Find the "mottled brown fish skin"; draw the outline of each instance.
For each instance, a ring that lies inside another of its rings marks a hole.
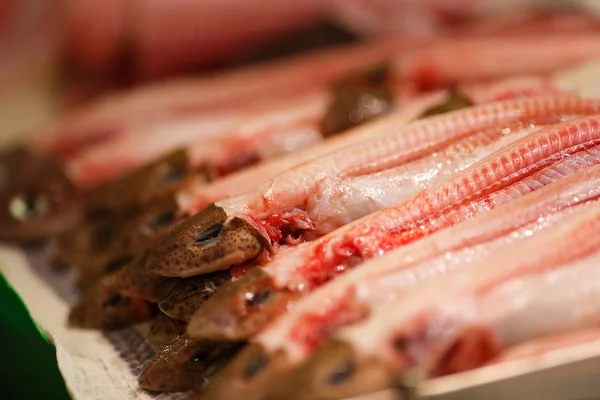
[[[154,274],[146,270],[147,253],[142,253],[126,265],[117,271],[108,278],[113,282],[116,289],[127,295],[141,298],[153,303],[159,302],[169,290],[172,284],[179,280],[176,278],[166,278],[162,276]]]
[[[122,240],[127,246],[131,252],[136,253],[147,250],[152,247],[160,243],[172,229],[186,217],[185,213],[181,210],[175,196],[167,196],[156,200],[144,207],[141,213],[132,221],[128,224],[127,228],[122,235]]]
[[[272,277],[261,269],[257,267],[238,280],[223,285],[214,296],[199,308],[193,316],[188,326],[188,332],[191,337],[198,339],[227,340],[245,340],[254,335],[277,316],[284,312],[291,303],[297,298],[297,294],[277,287]]]
[[[111,258],[90,258],[87,262],[73,265],[77,275],[77,282],[80,287],[84,289],[95,284],[100,280],[104,278],[110,279],[111,274],[123,268],[131,263],[134,259],[134,257],[130,255],[123,255],[113,259]]]
[[[68,319],[69,326],[88,329],[101,329],[110,330],[119,328],[148,320],[154,316],[154,308],[148,303],[142,299],[127,296],[120,293],[112,286],[108,283],[101,280],[88,289],[80,298],[77,303],[71,310]]]
[[[100,186],[89,191],[85,196],[86,207],[91,213],[106,212],[113,212],[117,210],[127,210],[145,205],[156,199],[173,193],[180,187],[189,175],[193,172],[193,168],[190,164],[185,150],[178,150],[135,170],[119,179]]]
[[[150,391],[167,392],[177,392],[189,390],[196,385],[200,385],[222,368],[225,363],[240,349],[240,343],[219,343],[207,341],[194,341],[184,334],[177,337],[171,342],[161,349],[157,353],[147,364],[138,379],[139,387]]]
[[[90,263],[106,263],[110,260],[115,259],[125,254],[130,253],[128,244],[123,239],[123,234],[136,216],[133,212],[119,214],[111,214],[99,219],[89,218],[68,232],[56,238],[54,242],[55,247],[55,251],[59,257],[73,265],[82,265]]]
[[[363,359],[358,356],[351,346],[343,342],[331,339],[327,342],[308,360],[277,381],[262,399],[266,400],[283,399],[303,399],[307,398],[324,399],[335,399],[348,398],[371,393],[385,389],[392,388],[397,380],[394,374],[378,359]]]
[[[27,178],[26,169],[33,164],[42,161],[34,156],[33,156],[27,148],[23,146],[15,147],[1,153],[0,156],[0,191],[3,191],[7,189],[11,186],[19,183],[22,179]]]
[[[244,348],[229,364],[204,386],[195,389],[192,399],[212,400],[225,399],[233,399],[256,400],[261,399],[282,376],[280,372],[284,372],[289,361],[283,352],[277,352],[269,354],[263,347],[258,344],[251,343]]]
[[[174,319],[169,317],[163,313],[159,312],[155,318],[146,335],[146,341],[153,350],[157,351],[179,336],[185,333],[187,325],[185,321]]]
[[[231,266],[256,257],[269,247],[269,243],[257,230],[242,218],[235,217],[227,220],[227,215],[222,207],[212,204],[173,229],[163,243],[155,248],[150,255],[148,263],[148,268],[157,274],[174,277],[188,277],[226,269]]]
[[[158,304],[161,311],[170,317],[186,321],[190,320],[198,308],[212,297],[221,286],[226,283],[231,281],[232,277],[230,271],[226,270],[204,275],[183,279],[178,279],[168,288],[164,297],[160,300]]]

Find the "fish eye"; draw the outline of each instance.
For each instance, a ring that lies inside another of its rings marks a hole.
[[[243,371],[243,379],[249,380],[255,377],[265,369],[270,361],[266,356],[262,355],[252,359],[245,367]]]
[[[24,221],[47,212],[49,208],[49,203],[46,196],[29,192],[24,192],[18,194],[12,198],[9,204],[9,213],[17,220]]]
[[[209,358],[210,354],[210,352],[205,349],[201,349],[197,351],[192,355],[191,360],[196,363],[200,363],[204,362]]]
[[[270,289],[259,291],[246,293],[246,304],[250,307],[254,307],[265,303],[271,296],[272,292]]]
[[[197,237],[196,236],[195,244],[205,244],[217,238],[221,232],[224,225],[220,224],[216,224],[218,225],[214,225],[199,233]]]
[[[160,177],[161,182],[168,184],[175,183],[181,180],[185,174],[185,168],[182,166],[172,166],[168,165],[162,173]]]
[[[102,303],[102,308],[106,309],[108,308],[112,308],[116,306],[121,302],[123,298],[122,298],[121,294],[117,293],[110,297]]]
[[[348,361],[340,365],[333,371],[328,376],[327,380],[330,385],[338,385],[343,383],[351,377],[355,372],[355,367],[353,363]]]
[[[163,229],[167,227],[173,223],[175,218],[175,213],[172,211],[168,211],[161,214],[155,218],[151,221],[150,225],[153,230],[159,230]]]

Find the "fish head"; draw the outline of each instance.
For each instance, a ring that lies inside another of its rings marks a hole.
[[[71,229],[83,216],[83,210],[79,192],[66,176],[62,172],[59,166],[49,163],[41,163],[36,167],[30,167],[27,176],[6,188],[0,195],[0,237],[5,239],[26,242],[33,241],[59,235]]]
[[[85,199],[88,210],[93,213],[113,212],[117,210],[128,210],[148,204],[152,200],[174,193],[187,180],[194,170],[190,163],[185,150],[178,150],[138,169],[114,181],[109,182],[89,191]]]
[[[166,345],[177,337],[185,333],[187,322],[171,318],[162,313],[159,312],[150,327],[145,337],[148,344],[156,351]]]
[[[225,210],[213,203],[201,211],[175,227],[163,242],[152,251],[148,264],[148,268],[157,274],[168,276],[186,277],[208,273],[226,269],[232,266],[257,257],[266,249],[270,249],[269,242],[258,230],[244,219],[239,217],[235,217],[228,219]]]
[[[226,283],[231,281],[232,278],[230,270],[226,270],[175,281],[167,290],[164,297],[158,303],[160,310],[167,315],[173,318],[189,321],[198,308],[212,297],[216,293],[217,289]]]
[[[71,310],[68,319],[69,326],[87,329],[101,329],[110,330],[127,326],[150,319],[154,315],[154,310],[149,303],[141,299],[124,295],[119,292],[111,285],[103,280],[100,280],[86,290]]]
[[[297,295],[285,289],[278,287],[272,276],[260,268],[255,268],[240,279],[223,285],[212,298],[199,308],[193,316],[188,326],[188,333],[193,337],[199,339],[228,340],[244,340],[252,336],[272,320],[286,311],[291,302],[295,300]]]
[[[0,191],[4,191],[17,180],[22,176],[23,167],[25,167],[29,164],[37,162],[36,160],[26,147],[21,146],[19,147],[15,147],[3,152],[0,156]]]
[[[54,242],[55,252],[59,258],[74,265],[89,263],[91,259],[105,260],[100,262],[107,263],[109,260],[114,259],[125,252],[127,247],[121,237],[121,232],[124,226],[131,219],[126,215],[117,215],[108,218],[87,220],[68,232],[57,237]]]
[[[219,343],[208,341],[196,341],[184,334],[177,337],[158,351],[154,357],[148,362],[138,379],[139,386],[147,390],[166,392],[185,391],[204,381],[220,370],[223,366],[240,349],[240,343]]]
[[[147,259],[147,253],[144,252],[132,258],[130,262],[117,270],[113,274],[106,278],[111,280],[114,285],[120,292],[130,296],[141,298],[153,303],[158,302],[164,295],[165,291],[172,285],[176,278],[168,278],[148,272],[145,267]]]
[[[134,261],[135,259],[131,254],[124,254],[113,257],[92,257],[84,261],[74,264],[74,268],[76,272],[78,285],[84,288],[94,284],[95,282],[104,277],[108,279],[112,279],[112,274],[120,270]]]
[[[166,236],[174,227],[184,219],[184,213],[178,205],[176,197],[171,195],[155,200],[147,206],[131,221],[123,235],[123,240],[133,252],[143,251],[153,246]]]
[[[373,358],[361,357],[348,343],[330,338],[313,356],[293,370],[277,383],[263,399],[293,399],[306,398],[333,399],[348,398],[370,393],[392,387],[394,383],[394,378],[389,369],[380,361]]]
[[[198,390],[197,397],[208,400],[227,399],[234,399],[257,400],[262,398],[269,390],[285,373],[289,367],[289,359],[283,351],[268,352],[262,345],[255,343],[250,343],[241,352],[206,385]]]

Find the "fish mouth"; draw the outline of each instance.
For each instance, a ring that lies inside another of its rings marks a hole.
[[[170,195],[180,188],[195,170],[190,164],[186,151],[182,149],[167,155],[144,166],[120,178],[90,190],[85,197],[85,203],[88,211],[92,214],[129,210],[148,204],[155,199]]]
[[[147,266],[151,271],[160,275],[184,278],[213,272],[226,269],[232,266],[257,257],[266,249],[270,249],[268,240],[254,227],[243,218],[235,217],[229,219],[224,209],[213,203],[174,228],[163,243],[152,252]]]
[[[226,270],[176,281],[165,291],[166,296],[161,299],[158,304],[160,310],[167,315],[172,318],[189,321],[198,308],[212,297],[220,287],[226,283],[231,281],[232,276],[229,270]]]
[[[91,287],[82,295],[77,303],[71,310],[68,317],[68,324],[72,327],[87,329],[95,329],[112,330],[127,326],[150,319],[154,313],[153,308],[145,301],[141,299],[127,296],[122,294],[109,284],[103,281],[99,281]]]
[[[201,384],[220,370],[237,352],[242,345],[238,343],[218,343],[207,341],[196,341],[183,334],[174,339],[161,349],[157,353],[147,364],[138,379],[138,383],[141,388],[151,391],[170,392],[179,392],[191,389],[196,385]]]
[[[277,382],[263,399],[302,399],[307,398],[330,399],[348,398],[368,394],[394,386],[395,379],[389,368],[381,361],[373,358],[360,357],[347,342],[331,339],[310,358]]]
[[[62,172],[59,166],[51,163],[40,162],[37,166],[28,166],[26,176],[6,186],[0,195],[0,239],[22,242],[33,242],[59,235],[69,230],[77,224],[83,217],[83,210],[79,192],[70,181]]]
[[[187,322],[171,318],[162,313],[159,312],[149,329],[145,337],[147,344],[155,351],[157,351],[179,336],[185,333]]]
[[[239,279],[222,286],[212,298],[199,308],[193,316],[188,326],[188,332],[191,337],[198,339],[225,340],[243,340],[247,339],[255,334],[272,320],[286,311],[291,302],[298,296],[286,289],[278,288],[271,276],[260,268],[255,268]]]
[[[264,394],[268,392],[268,388],[276,382],[288,368],[290,359],[281,351],[269,353],[262,345],[251,343],[246,346],[210,383],[196,392],[196,397],[208,400],[227,399],[235,399],[256,400],[261,399]]]

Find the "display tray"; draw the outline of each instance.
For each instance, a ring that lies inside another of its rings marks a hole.
[[[0,243],[0,271],[22,299],[34,320],[56,347],[58,364],[73,400],[92,399],[186,399],[186,393],[174,393],[153,394],[138,388],[137,378],[144,364],[151,357],[152,352],[143,339],[149,324],[141,324],[134,327],[111,332],[90,331],[68,328],[66,324],[69,307],[78,296],[71,270],[56,271],[49,266],[46,248],[40,247],[26,249]],[[462,399],[566,399],[575,400],[600,398],[600,340],[550,352],[531,359],[521,359],[450,376],[421,382],[414,386],[361,397],[366,400],[404,398],[447,400]],[[576,89],[581,95],[600,97],[600,59],[554,77],[567,85]]]

